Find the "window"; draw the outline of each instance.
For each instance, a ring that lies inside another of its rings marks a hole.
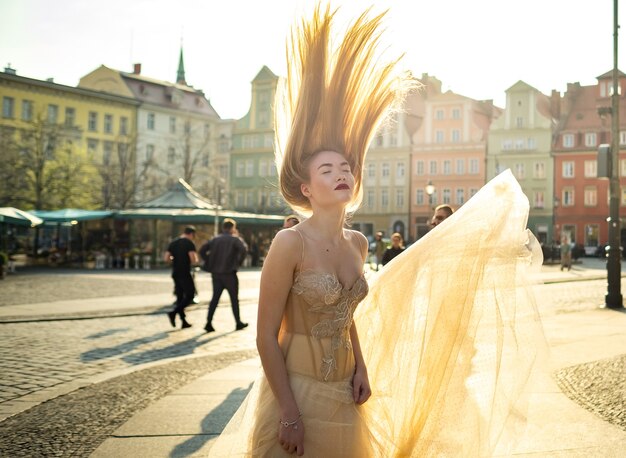
[[[452,142],[459,142],[461,138],[460,130],[456,129],[455,129],[453,130],[452,131]]]
[[[153,113],[148,113],[147,118],[147,129],[150,130],[154,130],[155,128],[155,114]]]
[[[190,134],[191,132],[191,125],[190,121],[185,121],[184,126],[184,133],[186,134]]]
[[[128,132],[128,118],[126,117],[121,117],[120,120],[120,132],[119,130],[120,135],[126,135]]]
[[[422,189],[417,189],[416,192],[416,205],[423,205],[424,203],[424,190]]]
[[[266,134],[264,137],[264,142],[263,146],[266,148],[273,148],[274,146],[274,140],[273,135],[269,134]]]
[[[210,136],[210,125],[207,123],[205,123],[204,126],[204,136],[205,138],[209,138]]]
[[[461,119],[461,113],[460,109],[456,108],[452,110],[452,118],[456,120]]]
[[[397,136],[395,132],[391,132],[389,136],[389,142],[390,146],[397,146]]]
[[[620,145],[625,145],[626,143],[626,131],[620,131],[620,142],[619,140]]]
[[[113,142],[109,141],[105,141],[103,144],[103,164],[105,165],[109,165],[113,151]]]
[[[437,162],[435,161],[430,161],[429,167],[430,169],[430,174],[432,175],[436,175],[437,173]]]
[[[237,160],[236,163],[236,177],[243,177],[245,172],[245,161],[243,160]]]
[[[235,196],[236,205],[239,207],[243,207],[244,205],[244,193],[241,191],[236,191]]]
[[[597,206],[597,191],[596,187],[590,187],[585,187],[584,192],[584,205],[587,207],[593,207]]]
[[[436,143],[443,143],[444,141],[444,132],[441,130],[437,130],[436,133]]]
[[[626,159],[620,159],[619,162],[619,176],[623,177],[626,176]]]
[[[435,118],[438,120],[443,120],[444,118],[444,110],[442,109],[437,109],[435,112]]]
[[[254,161],[251,159],[245,161],[245,175],[246,177],[250,177],[254,176]]]
[[[276,164],[273,162],[270,163],[269,171],[269,175],[272,176],[272,177],[277,175],[277,173]]]
[[[382,147],[383,145],[383,136],[381,135],[377,135],[376,138],[375,143],[377,147]]]
[[[48,123],[52,124],[56,124],[58,121],[58,115],[59,109],[58,105],[53,104],[49,104],[48,107],[48,114],[47,119]]]
[[[400,189],[398,190],[396,190],[396,207],[400,208],[404,206],[404,190]]]
[[[463,205],[465,201],[465,190],[462,188],[457,188],[456,191],[456,204],[459,205]]]
[[[32,120],[33,112],[33,102],[29,100],[23,100],[22,103],[22,115],[21,119],[24,121],[30,121]]]
[[[536,178],[541,179],[545,178],[545,163],[543,162],[536,162],[535,164],[534,162],[533,174],[533,178]]]
[[[518,150],[522,150],[526,148],[525,141],[524,139],[516,139],[515,144],[515,149]]]
[[[88,130],[93,132],[97,131],[97,113],[95,112],[89,112],[88,117]]]
[[[524,179],[525,177],[525,170],[524,163],[516,163],[515,166],[515,177],[519,180]]]
[[[170,117],[169,120],[169,132],[173,134],[174,133],[176,132],[176,117]]]
[[[536,142],[535,138],[531,137],[530,136],[527,140],[527,148],[530,150],[535,150],[536,148]]]
[[[248,207],[252,207],[254,204],[255,203],[254,192],[253,190],[247,190],[246,193],[246,206]]]
[[[590,224],[585,226],[585,246],[598,247],[599,231],[599,226],[596,224]]]
[[[574,204],[574,189],[572,188],[564,188],[562,192],[562,204],[564,207],[573,206]]]
[[[65,126],[68,127],[73,127],[75,123],[75,109],[71,107],[66,107],[65,110]]]
[[[563,147],[567,148],[571,148],[574,147],[574,135],[572,134],[564,134],[563,137]]]
[[[146,162],[152,162],[152,161],[154,157],[154,145],[150,144],[146,145]]]
[[[448,188],[444,188],[443,191],[443,204],[451,204],[451,190]]]
[[[465,160],[463,159],[457,159],[456,162],[456,174],[459,175],[463,175],[465,172]]]
[[[479,163],[478,159],[470,159],[470,168],[469,173],[472,174],[478,174],[479,172]]]
[[[267,159],[260,159],[259,162],[259,176],[262,177],[266,177],[268,174],[268,163]]]
[[[443,163],[443,173],[444,175],[448,175],[451,174],[451,161],[449,160],[444,160]]]
[[[109,134],[113,132],[113,116],[109,114],[105,114],[104,117],[104,132]]]
[[[470,196],[470,198],[474,196],[478,191],[478,188],[470,188],[469,198]]]
[[[375,205],[375,194],[373,190],[368,190],[367,197],[367,207],[371,209],[373,209]]]
[[[522,117],[516,117],[516,127],[519,128],[523,128],[524,126],[524,118]]]
[[[381,175],[383,179],[388,179],[390,175],[390,170],[389,163],[383,163],[382,166]]]
[[[626,206],[626,188],[621,188],[621,206]]]
[[[502,143],[502,150],[511,150],[513,147],[513,143],[511,139],[504,139]]]
[[[562,165],[562,177],[565,178],[573,178],[574,176],[574,162],[572,161],[564,161]]]
[[[228,175],[228,166],[226,165],[219,165],[218,170],[218,175],[225,180],[227,179]]]
[[[88,139],[87,142],[87,148],[89,153],[93,155],[96,151],[98,146],[98,141],[95,139]]]
[[[4,98],[3,96],[3,117],[6,118],[13,118],[14,116],[14,98],[5,96]]]
[[[419,175],[424,175],[424,161],[420,161],[422,160],[416,162],[416,174]]]
[[[588,160],[584,161],[584,176],[588,178],[596,178],[597,176],[597,161],[595,160]]]
[[[387,208],[389,205],[389,201],[388,190],[384,189],[381,193],[381,204],[382,208]]]
[[[534,194],[534,208],[541,209],[545,208],[544,207],[544,192],[542,191],[535,191]]]
[[[369,163],[368,166],[368,175],[367,173],[368,178],[373,179],[375,178],[376,174],[376,165],[373,163]]]
[[[168,153],[167,160],[168,164],[174,164],[175,162],[176,155],[175,148],[173,147],[169,147],[168,149]]]
[[[590,147],[595,147],[597,143],[597,136],[595,132],[591,133],[586,133],[585,136],[585,146]]]
[[[398,164],[397,162],[396,173],[396,178],[400,180],[404,178],[405,174],[405,164],[401,162],[399,162]]]

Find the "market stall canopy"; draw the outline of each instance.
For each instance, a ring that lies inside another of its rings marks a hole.
[[[12,207],[0,207],[0,223],[4,223],[9,224],[34,227],[43,223],[42,219],[29,212],[25,211]]]
[[[136,205],[136,208],[147,209],[149,208],[154,209],[197,209],[214,210],[216,206],[198,193],[183,179],[179,178],[178,182],[169,190],[159,196],[152,199]]]
[[[73,209],[69,208],[67,209],[63,209],[52,211],[45,211],[35,210],[31,212],[40,218],[45,222],[67,223],[78,222],[82,221],[102,219],[110,217],[114,215],[115,212],[103,210],[93,210]]]

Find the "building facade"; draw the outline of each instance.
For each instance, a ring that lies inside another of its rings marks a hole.
[[[562,121],[554,138],[553,153],[555,163],[554,172],[555,200],[559,205],[555,209],[554,222],[557,237],[565,236],[572,243],[583,245],[587,254],[593,254],[598,246],[608,242],[608,224],[606,219],[609,214],[609,179],[598,178],[597,152],[600,144],[612,144],[611,117],[612,71],[598,77],[596,85],[582,86],[578,83],[569,83],[563,98],[563,112]],[[619,172],[621,194],[619,212],[623,229],[626,215],[626,101],[620,96],[620,133]],[[620,72],[619,86],[622,94],[626,88],[626,75]],[[622,229],[622,247],[626,241],[625,230]]]
[[[140,202],[158,195],[182,178],[210,200],[217,202],[225,185],[225,177],[229,176],[227,154],[220,153],[229,142],[228,121],[224,124],[201,90],[196,89],[186,83],[181,53],[176,84],[141,75],[141,64],[135,64],[133,72],[129,73],[102,66],[80,79],[79,87],[120,95],[139,101],[135,122],[137,127],[133,153],[129,155],[135,158],[134,171],[136,183],[135,201]]]
[[[493,119],[499,115],[501,110],[493,105],[492,101],[478,101],[450,91],[441,92],[441,82],[435,78],[424,74],[421,80],[427,89],[416,96],[423,99],[415,102],[418,127],[413,135],[411,154],[411,224],[409,237],[414,241],[428,233],[430,219],[436,206],[442,204],[450,205],[456,211],[485,184],[485,163],[488,132]]]
[[[236,121],[232,136],[232,148],[230,152],[230,207],[238,211],[262,213],[278,213],[286,211],[286,205],[280,196],[278,189],[278,178],[274,160],[274,122],[273,103],[279,78],[265,65],[252,81],[250,109],[244,117]]]

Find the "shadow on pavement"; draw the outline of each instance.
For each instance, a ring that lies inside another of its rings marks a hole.
[[[217,436],[216,431],[222,431],[230,419],[239,407],[241,403],[252,387],[252,382],[246,389],[239,388],[232,390],[224,400],[207,414],[201,423],[201,434],[194,436],[182,443],[177,445],[170,453],[170,458],[179,458],[191,456],[205,445],[207,441]]]
[[[115,328],[96,333],[86,337],[84,338],[88,339],[93,340],[108,336],[129,331],[131,328],[126,327],[128,328]]]
[[[127,353],[142,345],[154,342],[168,338],[168,332],[160,332],[150,336],[149,336],[123,343],[114,347],[106,348],[98,348],[87,351],[81,354],[80,358],[82,362],[86,362],[108,358],[118,356],[122,354]]]

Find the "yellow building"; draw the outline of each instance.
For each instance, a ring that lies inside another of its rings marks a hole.
[[[96,163],[105,163],[116,152],[119,144],[128,144],[136,131],[137,107],[139,103],[132,98],[103,93],[92,90],[67,86],[48,81],[37,80],[17,75],[14,69],[5,68],[5,72],[0,72],[0,98],[2,102],[2,111],[0,119],[0,125],[24,129],[40,121],[49,126],[56,126],[60,135],[67,141],[71,141],[74,146],[86,149]]]

